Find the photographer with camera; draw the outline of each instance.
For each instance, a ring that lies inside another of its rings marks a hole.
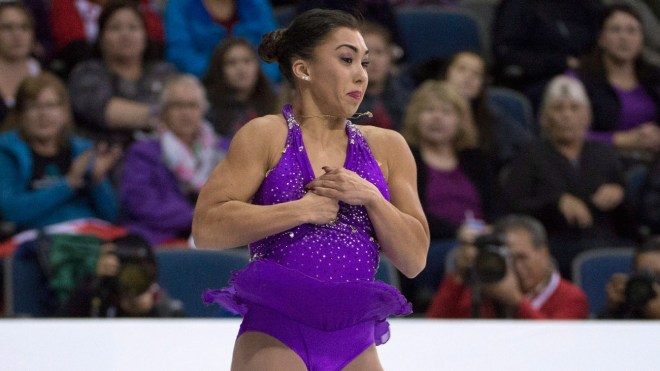
[[[108,317],[184,317],[183,304],[178,300],[173,299],[157,284],[157,263],[151,245],[143,238],[135,234],[130,234],[102,245],[97,262],[95,275],[87,278],[74,292],[61,310],[60,315],[66,317]]]
[[[604,319],[660,319],[660,236],[655,236],[650,238],[636,250],[633,260],[633,271],[631,275],[623,273],[615,273],[611,278],[606,287],[607,303],[599,318]]]
[[[487,229],[477,234],[466,226],[459,231],[459,244],[456,260],[456,270],[445,277],[433,299],[426,316],[430,318],[507,318],[530,319],[582,319],[588,317],[588,305],[586,296],[582,290],[560,276],[553,264],[548,248],[546,232],[542,224],[530,216],[518,215],[508,215],[495,222],[492,233]]]

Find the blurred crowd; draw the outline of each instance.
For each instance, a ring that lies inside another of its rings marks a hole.
[[[128,259],[142,246],[147,251],[188,246],[196,197],[216,165],[222,161],[233,135],[250,119],[279,112],[292,93],[275,65],[259,60],[256,50],[264,33],[286,25],[294,15],[314,7],[336,8],[362,15],[361,32],[369,49],[369,86],[358,112],[371,112],[355,120],[358,125],[375,125],[400,132],[410,145],[417,163],[418,188],[434,241],[448,241],[451,248],[428,261],[426,272],[416,279],[401,278],[401,286],[418,314],[439,318],[499,317],[577,319],[590,317],[587,296],[573,279],[575,258],[584,252],[607,248],[636,248],[633,267],[613,277],[607,287],[607,305],[598,312],[605,318],[660,318],[660,258],[660,162],[660,6],[653,0],[475,0],[431,1],[370,0],[352,1],[181,0],[1,0],[0,11],[0,218],[4,258],[34,242],[26,233],[82,220],[100,221],[114,234],[94,244],[95,264],[61,302],[58,315],[95,316],[137,315],[182,316],[184,308],[157,285],[155,259],[142,259],[138,279],[125,288],[118,278],[109,285],[107,278],[119,275],[117,256]],[[463,15],[474,20],[484,38],[480,46],[454,45],[450,53],[419,61],[411,55],[415,41],[428,38],[447,44],[453,36],[410,32],[398,15],[414,9]],[[629,283],[649,276],[652,296],[632,303]],[[482,266],[485,247],[494,248],[494,256]],[[488,277],[489,269],[502,273],[495,279]]]

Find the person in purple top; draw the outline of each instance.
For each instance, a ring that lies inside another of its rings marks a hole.
[[[191,74],[175,75],[165,84],[160,100],[162,110],[161,117],[163,125],[157,138],[137,141],[128,148],[124,161],[123,171],[119,186],[121,205],[121,223],[134,233],[141,235],[154,246],[177,243],[187,240],[190,235],[194,207],[199,191],[226,152],[223,146],[224,138],[216,135],[210,123],[204,119],[204,114],[208,107],[205,91],[200,81]]]
[[[641,18],[626,4],[615,4],[608,7],[601,24],[597,47],[591,56],[583,60],[577,74],[585,86],[592,104],[593,119],[589,135],[589,139],[611,144],[617,149],[624,170],[626,197],[632,210],[636,212],[642,209],[642,188],[648,173],[649,165],[660,150],[660,69],[648,63],[642,54],[644,39]]]
[[[197,248],[227,248],[250,244],[251,261],[246,268],[234,274],[228,288],[207,291],[203,297],[207,303],[215,302],[244,317],[235,346],[232,364],[233,370],[349,370],[382,370],[375,346],[389,340],[386,318],[391,315],[404,315],[411,312],[411,305],[395,288],[374,279],[381,251],[407,276],[413,277],[423,269],[429,244],[429,230],[416,190],[414,161],[404,139],[396,132],[370,126],[358,128],[345,118],[354,116],[367,87],[368,52],[355,18],[341,11],[314,9],[297,16],[288,28],[279,29],[265,35],[259,53],[264,60],[279,63],[280,71],[295,88],[292,104],[284,107],[281,115],[271,115],[254,119],[241,128],[233,138],[227,156],[213,173],[200,193],[193,221],[193,239]]]
[[[418,189],[430,228],[430,234],[433,239],[454,239],[459,228],[466,220],[466,216],[489,222],[495,218],[496,178],[496,172],[486,153],[478,148],[478,132],[468,103],[450,83],[434,80],[428,80],[415,91],[405,114],[403,134],[410,146],[417,163],[417,181]]]
[[[471,224],[473,220],[481,225],[492,221],[495,215],[497,195],[495,167],[485,152],[478,148],[478,132],[472,116],[469,104],[450,83],[427,79],[414,93],[406,109],[402,134],[409,144],[417,165],[417,183],[418,191],[428,223],[432,240],[456,240],[458,232],[462,226]],[[443,276],[444,266],[444,258],[443,249],[431,247],[427,264],[423,272],[412,280],[401,277],[400,282],[403,294],[413,302],[415,312],[424,313],[430,302],[432,294],[437,288]]]
[[[660,150],[660,86],[660,70],[646,62],[642,54],[644,39],[640,17],[628,5],[618,4],[609,7],[601,24],[597,47],[592,55],[584,58],[576,74],[584,84],[592,104],[593,118],[589,138],[613,144],[619,151],[638,156],[651,157]]]

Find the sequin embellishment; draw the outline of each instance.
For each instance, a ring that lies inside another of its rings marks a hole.
[[[303,224],[286,231],[265,238],[250,245],[251,258],[270,260],[305,273],[313,277],[326,281],[373,281],[378,265],[380,248],[366,210],[363,206],[350,205],[340,202],[338,220],[333,224]],[[301,128],[295,120],[291,106],[287,104],[282,111],[289,130],[282,156],[276,166],[270,170],[267,177],[253,198],[253,204],[268,205],[298,200],[306,195],[305,185],[315,177],[304,146]],[[345,167],[377,186],[385,198],[389,201],[389,191],[384,177],[366,141],[358,127],[346,120],[346,132],[348,139]],[[287,151],[289,147],[298,148],[298,151]]]

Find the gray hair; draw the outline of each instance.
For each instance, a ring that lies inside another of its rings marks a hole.
[[[516,214],[512,214],[503,217],[497,220],[494,226],[495,233],[502,234],[508,231],[521,229],[527,231],[532,238],[532,242],[536,248],[540,248],[547,247],[548,243],[546,230],[542,224],[536,219],[528,215]]]
[[[560,75],[553,78],[546,86],[539,112],[543,114],[550,104],[557,100],[563,99],[567,99],[584,104],[590,108],[591,106],[590,100],[584,86],[581,81],[576,78],[564,75]]]
[[[164,107],[167,103],[172,89],[176,86],[182,85],[195,88],[199,90],[201,94],[202,100],[202,108],[203,112],[207,111],[209,107],[209,102],[207,97],[206,90],[202,84],[197,77],[191,74],[177,74],[167,80],[161,92],[159,99],[160,104]]]

